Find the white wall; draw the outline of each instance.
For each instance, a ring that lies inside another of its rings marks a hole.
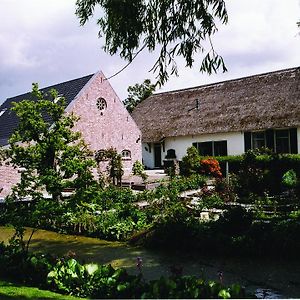
[[[175,149],[177,159],[181,160],[186,154],[187,148],[191,147],[194,142],[219,141],[223,140],[227,140],[227,145],[228,155],[238,155],[244,153],[244,136],[243,132],[232,132],[228,133],[223,133],[211,134],[183,136],[166,138],[164,141],[165,145],[165,152],[162,146],[162,160],[164,159],[169,149]],[[145,150],[145,146],[149,150],[149,145],[143,142],[143,161],[145,165],[149,168],[154,168],[154,147],[152,142],[151,146],[151,153]]]
[[[185,157],[187,148],[192,146],[193,142],[197,142],[218,141],[227,140],[228,155],[238,155],[244,153],[244,134],[241,132],[232,132],[230,133],[222,133],[210,134],[180,137],[167,138],[165,141],[165,152],[169,149],[175,149],[177,157],[180,161],[184,155]],[[165,153],[163,157],[167,154]]]
[[[154,147],[153,143],[149,144],[145,143],[142,143],[142,152],[143,164],[148,168],[154,168]],[[149,146],[150,144],[151,146],[151,153],[149,148]]]
[[[162,149],[162,161],[165,157],[168,149],[175,149],[177,159],[181,160],[184,155],[185,157],[187,148],[192,146],[193,142],[197,142],[216,141],[227,140],[227,145],[228,155],[239,155],[245,153],[244,144],[244,132],[231,132],[229,133],[223,133],[209,134],[190,136],[171,137],[164,140],[165,146],[165,150],[163,153],[163,146]],[[149,168],[154,168],[154,147],[152,142],[151,144],[151,153],[145,150],[145,147],[149,148],[148,144],[143,143],[143,161],[145,165]],[[300,128],[297,128],[298,152],[300,154]]]

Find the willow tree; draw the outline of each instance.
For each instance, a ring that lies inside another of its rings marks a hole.
[[[229,21],[224,0],[126,0],[76,0],[76,13],[82,26],[94,15],[97,7],[102,7],[97,23],[99,27],[99,35],[105,38],[104,50],[111,55],[118,54],[130,64],[141,51],[146,49],[150,52],[158,51],[158,57],[151,70],[157,74],[158,83],[162,85],[168,80],[170,74],[177,74],[177,67],[175,58],[179,56],[184,58],[187,67],[192,67],[197,53],[202,53],[202,57],[199,70],[210,74],[221,68],[226,71],[224,61],[214,48],[211,38],[218,29],[217,22],[225,24]]]

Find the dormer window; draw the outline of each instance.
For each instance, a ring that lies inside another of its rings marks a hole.
[[[1,116],[6,112],[7,108],[5,108],[0,111],[0,116]]]
[[[102,112],[107,108],[107,103],[105,99],[101,97],[97,99],[96,105],[98,109]]]
[[[55,97],[53,101],[55,104],[59,102],[63,97],[63,96],[64,95],[60,94],[56,97]]]

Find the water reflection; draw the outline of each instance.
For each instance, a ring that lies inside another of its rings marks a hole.
[[[255,292],[255,296],[259,299],[280,299],[285,298],[277,292],[273,290],[269,289],[257,288]]]

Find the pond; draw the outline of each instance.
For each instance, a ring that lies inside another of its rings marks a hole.
[[[166,276],[170,275],[170,266],[176,266],[182,269],[184,275],[194,275],[203,277],[214,280],[219,280],[219,275],[222,271],[224,284],[228,285],[236,282],[245,286],[247,290],[255,294],[260,298],[299,298],[300,294],[300,262],[296,261],[259,259],[223,258],[204,257],[180,253],[171,255],[166,253],[159,253],[136,247],[129,246],[125,243],[117,242],[110,242],[93,238],[60,234],[53,232],[42,230],[38,230],[33,236],[30,246],[30,250],[35,251],[40,251],[60,255],[66,254],[70,250],[76,253],[78,259],[83,262],[96,262],[102,264],[111,264],[115,267],[123,267],[132,273],[137,273],[136,262],[137,257],[141,257],[143,274],[148,279],[152,279],[157,278],[162,275]],[[0,241],[7,241],[13,233],[13,229],[0,226]],[[28,238],[30,231],[26,230],[26,237]]]

